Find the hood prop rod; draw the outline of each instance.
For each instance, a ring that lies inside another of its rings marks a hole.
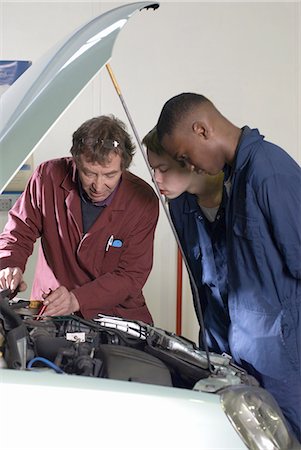
[[[213,373],[213,367],[211,366],[208,346],[206,340],[204,323],[200,300],[197,287],[186,257],[179,239],[175,228],[170,216],[170,214],[165,201],[161,193],[152,171],[151,167],[148,161],[146,153],[143,148],[142,144],[135,125],[133,121],[115,76],[110,65],[107,62],[106,67],[112,82],[123,107],[132,129],[141,152],[151,177],[156,189],[157,194],[160,200],[170,226],[180,251],[187,270],[193,291],[194,304],[197,312],[197,315],[201,329],[203,345],[207,358],[210,372]]]

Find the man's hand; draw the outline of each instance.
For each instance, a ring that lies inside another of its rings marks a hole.
[[[43,295],[44,299],[43,305],[47,306],[44,315],[47,316],[51,316],[68,315],[74,312],[79,311],[79,304],[74,294],[66,289],[64,286],[60,286],[60,287],[48,294]]]
[[[23,279],[23,273],[20,268],[16,267],[12,268],[11,267],[7,267],[7,268],[0,270],[0,288],[3,289],[7,288],[9,289],[16,294],[19,292],[25,291],[27,289],[27,285]]]

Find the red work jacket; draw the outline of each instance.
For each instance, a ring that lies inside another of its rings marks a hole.
[[[75,294],[80,306],[80,313],[86,318],[93,318],[99,313],[133,319],[151,323],[152,319],[141,291],[152,268],[153,252],[153,239],[159,211],[158,199],[152,188],[144,181],[127,171],[122,174],[122,180],[111,204],[107,206],[86,234],[83,233],[81,206],[76,179],[76,168],[72,158],[62,158],[42,163],[32,177],[26,189],[9,214],[9,220],[0,238],[0,268],[11,267],[20,267],[24,272],[27,259],[32,254],[34,242],[40,237],[41,241],[32,292],[32,299],[42,299],[42,291],[48,292],[62,285]],[[120,246],[107,245],[114,241]]]

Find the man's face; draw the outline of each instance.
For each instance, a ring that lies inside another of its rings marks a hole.
[[[121,157],[113,151],[109,156],[108,161],[102,165],[96,162],[89,162],[84,155],[81,155],[77,164],[77,167],[82,187],[93,203],[94,202],[99,202],[105,200],[113,191],[117,185],[122,174],[121,165]]]
[[[211,175],[217,175],[223,168],[225,163],[219,150],[214,141],[209,139],[203,135],[197,133],[192,128],[188,130],[179,126],[171,134],[167,134],[164,136],[161,144],[169,155],[176,160],[185,164],[188,169],[199,174],[204,173]]]
[[[188,190],[191,182],[191,174],[189,170],[185,167],[181,167],[179,163],[171,158],[168,154],[158,155],[148,150],[148,159],[149,163],[152,168],[154,173],[154,177],[157,183],[161,193],[163,195],[170,199],[176,198],[184,192]]]

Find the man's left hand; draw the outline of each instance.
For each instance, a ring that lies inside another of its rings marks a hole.
[[[43,305],[47,306],[45,311],[43,315],[46,316],[53,316],[68,315],[80,310],[79,304],[75,296],[72,292],[68,291],[66,287],[61,286],[53,291],[48,294],[49,295],[45,294]]]

